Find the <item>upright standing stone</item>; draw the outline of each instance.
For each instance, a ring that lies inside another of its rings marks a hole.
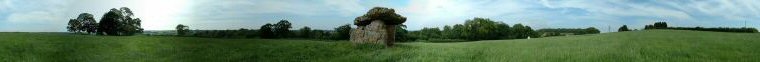
[[[406,20],[406,18],[395,13],[393,9],[381,7],[375,7],[372,9],[366,14],[362,16],[357,17],[354,21],[354,25],[355,25],[359,26],[350,33],[351,35],[350,39],[353,43],[358,44],[362,44],[366,43],[373,44],[384,44],[388,46],[392,46],[395,41],[395,30],[398,25],[404,23]]]

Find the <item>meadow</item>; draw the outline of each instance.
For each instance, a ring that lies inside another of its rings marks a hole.
[[[367,61],[374,62],[400,61],[405,62],[438,62],[443,61],[466,62],[480,61],[495,62],[555,62],[559,61],[580,62],[659,62],[663,61],[690,62],[755,62],[760,61],[760,33],[734,33],[680,30],[646,30],[644,31],[637,31],[581,35],[509,40],[489,40],[465,42],[434,43],[424,42],[412,42],[400,43],[396,46],[387,48],[381,46],[365,45],[354,45],[344,40],[308,40],[286,39],[231,39],[209,38],[164,36],[147,36],[143,35],[131,36],[111,36],[77,35],[62,33],[40,33],[10,32],[0,33],[0,61],[21,62],[57,62],[61,61],[86,62],[207,62],[217,62],[221,61],[228,62],[248,61],[267,62],[295,61],[340,62],[363,62]]]

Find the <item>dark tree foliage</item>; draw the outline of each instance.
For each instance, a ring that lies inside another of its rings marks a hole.
[[[396,33],[395,38],[396,36],[395,40],[399,42],[406,42],[415,40],[415,38],[410,37],[409,32],[410,31],[406,30],[406,25],[398,25],[395,30],[396,30],[395,33],[396,31],[395,35]]]
[[[127,7],[123,7],[119,9],[114,8],[109,11],[110,12],[105,13],[103,17],[98,25],[98,34],[103,35],[123,36],[124,35],[133,35],[139,33],[141,33],[143,29],[142,29],[140,25],[141,20],[138,18],[133,19],[132,17],[133,15],[132,11],[128,8]]]
[[[417,39],[426,40],[436,38],[442,38],[441,34],[441,30],[438,28],[424,28],[418,31],[411,32],[411,35],[412,33],[414,37],[417,37]]]
[[[588,27],[590,28],[551,28],[541,29],[537,30],[537,32],[541,33],[540,36],[541,37],[558,36],[571,35],[576,35],[593,34],[598,34],[599,32],[599,30],[593,27]]]
[[[653,25],[655,29],[664,29],[668,27],[666,22],[655,22],[657,23],[653,23],[655,24]]]
[[[266,24],[262,26],[261,27],[258,32],[261,38],[268,38],[266,39],[276,38],[276,37],[273,30],[274,25],[273,25],[269,23]]]
[[[257,32],[252,32],[252,30],[244,29],[241,29],[237,30],[193,30],[189,31],[194,33],[187,33],[189,34],[193,34],[189,36],[198,37],[215,38],[252,38],[250,37],[246,37]]]
[[[95,33],[97,27],[97,23],[93,17],[93,15],[88,13],[82,13],[75,19],[70,19],[68,24],[67,28],[69,32],[82,33]]]
[[[655,25],[647,25],[646,24],[645,29],[664,29],[681,30],[690,30],[703,31],[707,31],[724,32],[730,32],[747,33],[756,33],[758,32],[757,29],[749,27],[734,28],[726,27],[707,28],[699,27],[668,27],[666,23],[664,22],[657,22],[653,24]]]
[[[183,36],[188,34],[190,30],[189,31],[189,27],[185,25],[180,24],[178,25],[177,25],[175,29],[178,36]]]
[[[656,28],[652,25],[645,25],[645,28],[643,29],[654,29]]]
[[[332,31],[326,30],[313,30],[314,37],[313,35],[314,39],[321,39],[326,40],[333,39],[334,35],[330,32]]]
[[[313,36],[312,29],[307,26],[304,27],[299,30],[300,32],[299,37],[304,38],[312,38]]]
[[[79,22],[81,21],[74,19],[70,19],[68,23],[68,26],[65,28],[67,28],[69,32],[80,33],[81,33],[80,30],[81,32],[80,28],[82,24],[82,23]]]
[[[291,25],[291,23],[286,20],[280,20],[279,22],[274,25],[274,29],[275,35],[279,38],[287,38],[291,36],[289,35],[292,35],[291,31],[288,29],[292,28]]]
[[[618,30],[618,32],[630,31],[630,29],[625,25],[621,26]]]
[[[424,28],[419,31],[414,31],[410,32],[410,37],[422,40],[440,39],[455,40],[459,39],[464,40],[484,40],[507,39],[522,39],[530,37],[538,37],[538,33],[528,26],[524,26],[521,24],[517,24],[511,27],[509,25],[502,22],[496,22],[492,20],[484,18],[475,18],[470,20],[466,20],[464,24],[456,24],[452,26],[444,26],[442,29],[438,28]]]
[[[528,26],[524,26],[521,24],[516,24],[514,25],[512,30],[513,30],[512,34],[514,37],[512,38],[519,39],[524,39],[529,37],[533,38],[538,37],[538,33],[533,30],[532,29],[532,28]]]
[[[77,19],[81,21],[79,22],[83,24],[83,27],[80,29],[82,29],[88,33],[96,33],[97,31],[98,24],[96,20],[92,17],[95,17],[91,14],[87,13],[82,13],[82,15],[81,13]]]
[[[453,32],[453,28],[451,26],[445,25],[447,26],[444,26],[442,31],[441,36],[446,39],[452,39],[456,37],[453,35],[457,34],[454,30]]]
[[[598,34],[601,32],[599,30],[593,27],[588,27],[590,28],[586,28],[587,32],[587,33],[584,34]]]
[[[646,25],[644,29],[667,29],[668,27],[666,22],[656,22],[652,25]]]
[[[348,40],[350,37],[350,33],[352,29],[351,26],[351,24],[347,24],[340,26],[336,28],[335,29],[336,33],[337,31],[336,35],[337,34],[335,39],[338,40]]]

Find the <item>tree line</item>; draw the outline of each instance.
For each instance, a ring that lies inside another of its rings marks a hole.
[[[70,19],[66,28],[67,28],[69,32],[72,32],[82,34],[93,34],[102,35],[121,36],[125,36],[134,35],[143,31],[143,28],[141,28],[141,20],[138,18],[133,18],[134,13],[128,8],[126,7],[122,7],[118,9],[114,8],[110,9],[110,11],[105,13],[101,19],[100,22],[95,22],[95,19],[94,19],[92,14],[86,13],[79,14],[79,16],[75,19]]]
[[[536,30],[540,33],[541,37],[558,36],[575,35],[592,34],[597,34],[601,32],[597,29],[593,27],[590,27],[586,28],[549,28]]]
[[[733,28],[729,27],[716,27],[712,28],[698,27],[668,27],[667,23],[665,22],[657,22],[652,25],[646,25],[645,28],[646,30],[657,29],[664,29],[681,30],[688,30],[703,31],[707,31],[724,32],[730,32],[747,33],[757,33],[758,31],[757,29],[748,27]]]
[[[540,37],[538,32],[534,31],[531,27],[520,24],[516,24],[511,26],[502,22],[496,22],[492,20],[484,18],[475,18],[467,21],[462,24],[457,24],[449,26],[444,26],[443,29],[437,28],[423,28],[422,30],[414,31],[407,31],[405,25],[399,25],[396,29],[396,40],[402,42],[406,41],[427,40],[443,39],[452,40],[485,40],[508,39],[524,39],[530,37]],[[275,24],[269,23],[262,25],[258,30],[246,29],[242,28],[238,30],[188,30],[186,25],[177,25],[177,35],[184,36],[200,37],[223,38],[252,38],[275,39],[317,39],[340,40],[346,40],[350,38],[350,33],[353,28],[348,24],[342,25],[337,27],[332,30],[316,30],[309,27],[305,26],[296,30],[292,30],[292,24],[287,20],[281,20]]]
[[[533,30],[530,26],[528,26],[521,24],[516,24],[512,26],[502,22],[497,22],[490,19],[484,18],[476,18],[478,17],[468,20],[466,20],[464,24],[447,25],[442,28],[444,29],[436,28],[424,28],[418,31],[412,31],[407,34],[406,33],[407,37],[401,37],[405,40],[438,40],[442,39],[447,40],[487,40],[508,39],[523,39],[531,37],[535,38],[539,36],[537,32]]]
[[[177,25],[175,30],[177,36],[201,37],[214,38],[252,38],[273,39],[312,39],[335,40],[347,40],[350,34],[349,33],[352,28],[349,24],[339,26],[333,30],[320,30],[312,29],[307,26],[302,27],[297,30],[290,30],[293,28],[291,23],[287,20],[281,20],[276,23],[272,24],[273,23],[267,23],[263,25],[257,30],[241,28],[237,30],[189,30],[189,26],[181,24]]]

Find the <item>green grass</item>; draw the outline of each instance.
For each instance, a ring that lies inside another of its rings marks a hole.
[[[407,43],[401,43],[397,46],[392,48],[377,48],[373,46],[362,45],[356,46],[346,41],[283,40],[261,39],[226,39],[183,37],[157,36],[101,36],[46,33],[0,33],[0,61],[23,62],[44,62],[65,61],[88,62],[133,62],[137,61],[160,62],[209,62],[230,61],[234,62],[243,61],[277,62],[286,61],[305,61],[330,62],[339,61],[344,62],[348,61],[353,62],[375,61],[382,62],[393,61],[426,62],[452,61],[461,62],[485,61],[496,62],[532,62],[536,61],[549,62],[565,61],[578,62],[660,62],[664,61],[691,62],[755,62],[760,61],[760,34],[754,33],[731,33],[673,30],[650,30],[648,31],[640,31],[586,35],[565,36],[529,39],[507,40],[490,40],[470,42],[438,43],[417,42]]]

